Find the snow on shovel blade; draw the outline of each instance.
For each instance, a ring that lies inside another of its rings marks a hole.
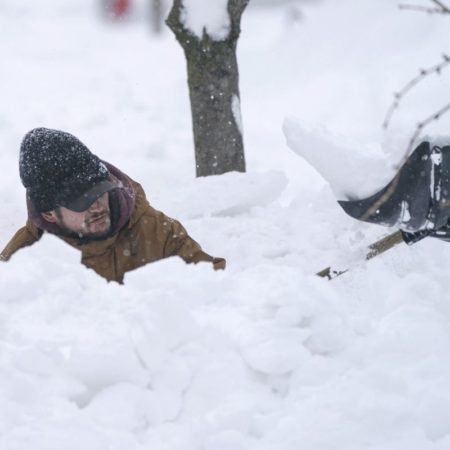
[[[363,221],[388,226],[395,226],[403,230],[411,232],[426,229],[437,229],[447,224],[450,213],[450,147],[431,146],[429,142],[423,142],[417,147],[392,180],[388,185],[373,195],[365,199],[344,201],[338,201],[346,213],[355,218]]]

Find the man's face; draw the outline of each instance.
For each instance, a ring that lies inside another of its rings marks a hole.
[[[43,217],[48,221],[57,225],[66,232],[75,233],[84,238],[93,238],[100,239],[108,237],[111,227],[111,221],[109,205],[109,195],[107,191],[100,197],[86,210],[82,212],[76,212],[64,207],[60,207],[52,212],[42,213]]]

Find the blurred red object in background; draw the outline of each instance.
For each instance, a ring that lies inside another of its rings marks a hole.
[[[131,0],[101,0],[100,2],[102,15],[106,18],[115,20],[117,19],[121,19],[128,15],[130,11],[131,7]]]
[[[121,17],[125,16],[128,11],[130,7],[130,0],[114,0],[112,6],[111,4],[111,9],[114,16],[118,18]]]

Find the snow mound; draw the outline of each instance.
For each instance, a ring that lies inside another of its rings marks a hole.
[[[288,181],[286,175],[279,171],[270,171],[262,173],[245,173],[231,172],[219,176],[198,178],[173,201],[170,206],[175,217],[196,218],[207,215],[221,217],[233,217],[247,212],[253,208],[266,206],[277,200],[287,185]]]
[[[395,172],[393,168],[389,168],[386,159],[380,149],[376,150],[360,143],[350,141],[349,139],[332,133],[324,127],[308,129],[299,124],[297,120],[292,118],[288,118],[284,120],[283,129],[288,145],[294,152],[303,158],[318,171],[323,178],[329,183],[337,199],[344,200],[363,198],[370,196],[383,187],[394,176]]]
[[[299,116],[374,144],[371,148],[287,121],[285,127],[291,146],[345,194],[360,193],[373,177],[375,190],[391,176],[378,153],[378,134],[372,133],[395,91],[421,66],[435,63],[434,50],[448,40],[448,23],[437,15],[403,14],[392,1],[302,2],[305,20],[295,27],[286,25],[281,7],[246,10],[239,46],[247,154],[250,172],[194,180],[191,124],[186,84],[185,60],[171,33],[154,39],[131,23],[101,24],[93,16],[92,0],[2,0],[0,8],[2,70],[0,124],[3,174],[0,178],[0,237],[5,242],[25,222],[24,193],[17,174],[18,149],[24,132],[37,126],[70,130],[137,181],[143,180],[152,205],[180,220],[207,252],[227,259],[227,270],[215,273],[209,264],[187,265],[175,257],[144,266],[126,275],[124,287],[109,283],[80,264],[80,254],[62,241],[46,234],[38,244],[19,252],[6,264],[0,263],[0,450],[335,450],[450,450],[450,313],[448,287],[450,246],[429,238],[412,247],[403,246],[357,266],[352,256],[380,237],[380,228],[350,219],[335,202],[330,188],[319,181],[315,169],[287,150],[277,125],[286,114]],[[401,109],[414,123],[435,109],[427,88],[418,105]],[[330,283],[313,275],[328,265],[352,270]],[[406,148],[400,141],[382,147],[396,163]],[[436,122],[446,133],[447,121]],[[214,2],[198,2],[206,10]],[[436,97],[442,102],[442,85]]]

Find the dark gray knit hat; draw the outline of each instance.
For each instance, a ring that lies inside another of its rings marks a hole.
[[[95,155],[79,140],[69,133],[57,130],[42,128],[36,128],[26,134],[21,144],[19,166],[21,180],[27,191],[27,195],[38,212],[44,212],[52,210],[59,206],[63,206],[76,211],[84,211],[98,198],[104,193],[118,186],[107,180],[109,172],[104,163]]]

